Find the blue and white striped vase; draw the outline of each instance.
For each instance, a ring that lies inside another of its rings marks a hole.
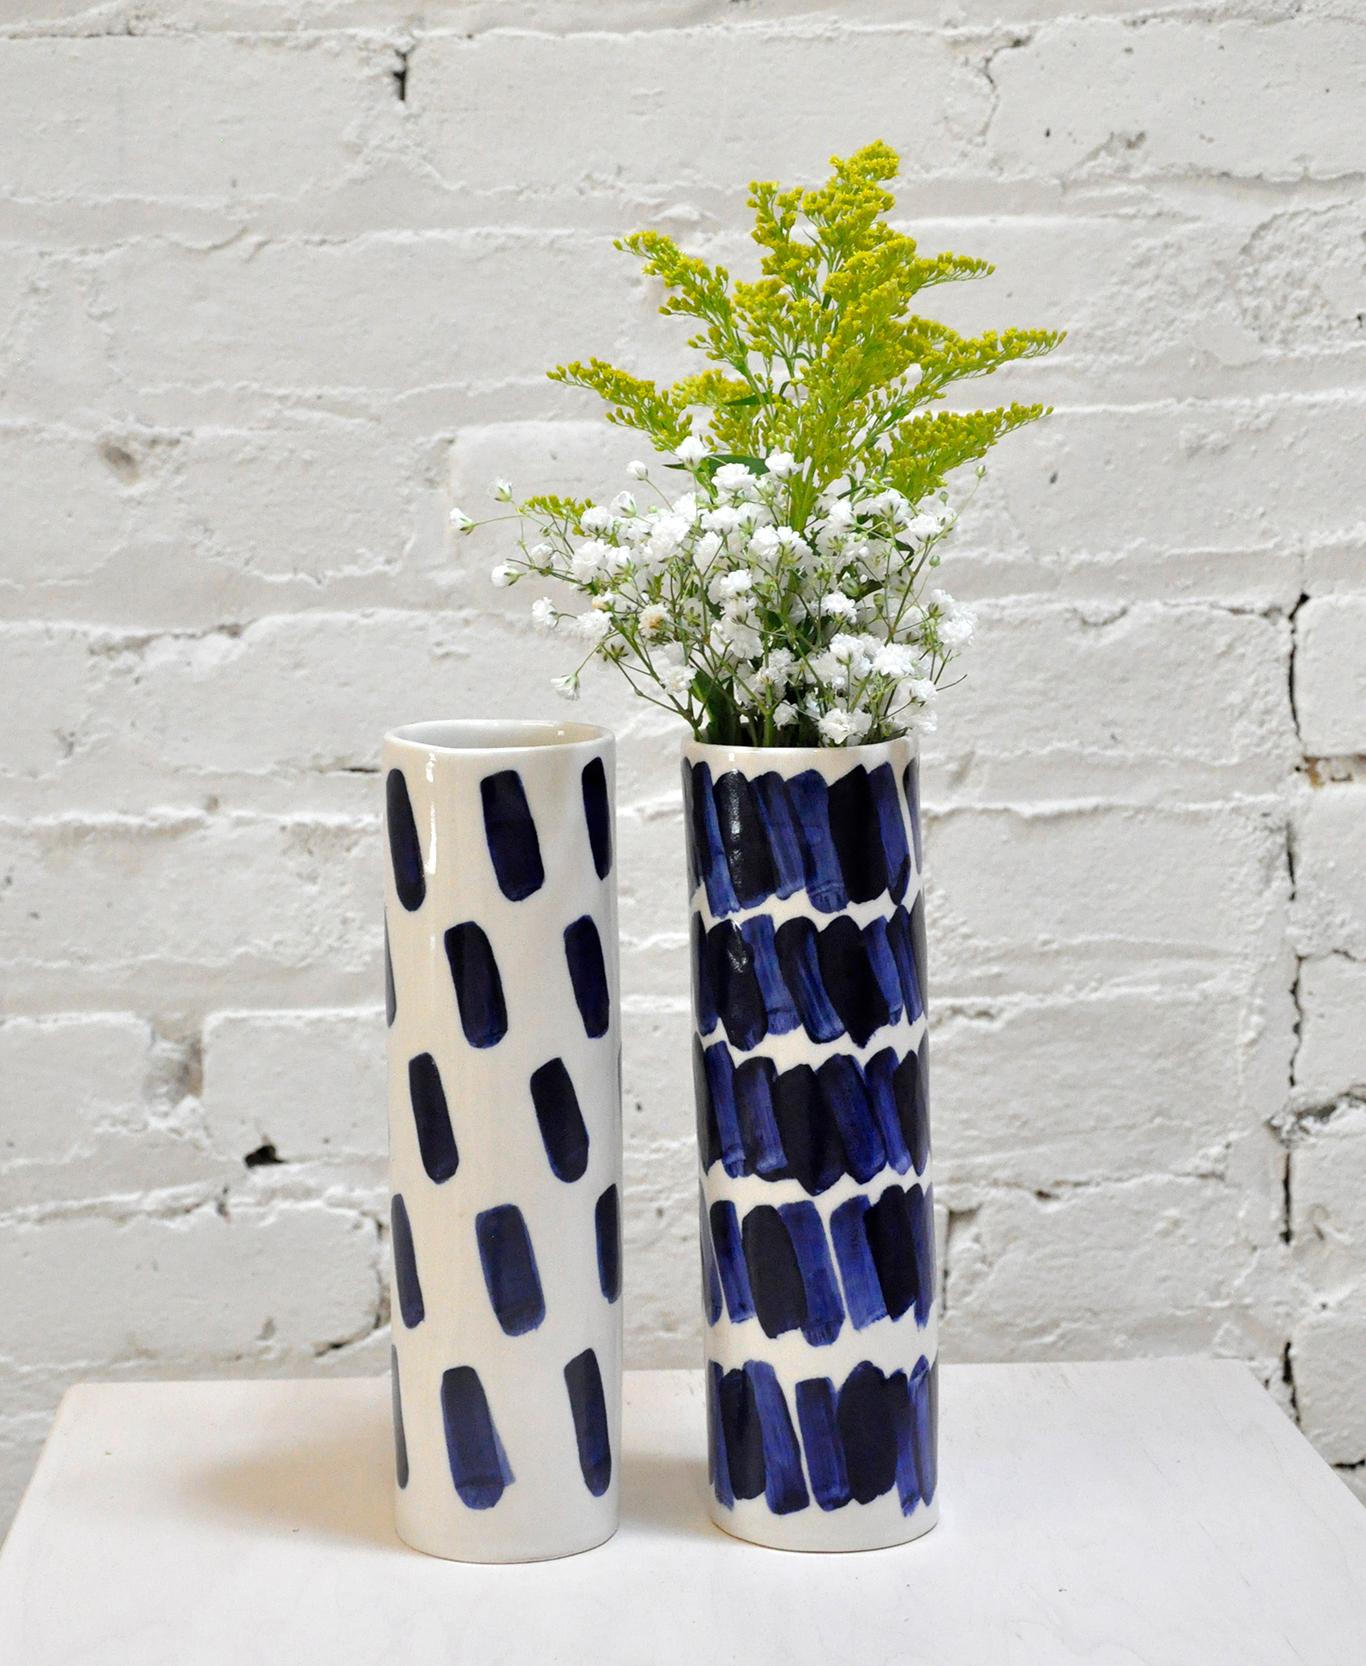
[[[439,1556],[480,1563],[554,1558],[601,1544],[617,1527],[621,1380],[620,1229],[621,1144],[616,904],[612,822],[614,743],[608,732],[574,723],[421,723],[390,734],[384,747],[388,860],[385,897],[391,1184],[393,1385],[397,1531],[410,1546]]]
[[[761,749],[684,743],[684,786],[690,884],[711,1514],[718,1525],[740,1538],[775,1548],[832,1551],[881,1548],[915,1539],[936,1523],[937,1326],[934,1229],[928,1130],[924,912],[916,750],[909,740],[849,749]]]

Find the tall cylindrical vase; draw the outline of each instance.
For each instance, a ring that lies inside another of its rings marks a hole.
[[[936,1521],[937,1339],[934,1232],[929,1155],[924,933],[917,758],[911,741],[846,749],[762,749],[684,744],[684,781],[690,886],[711,1512],[717,1524],[741,1538],[776,1548],[830,1551],[878,1548],[913,1540]]]
[[[397,1531],[408,1544],[438,1556],[485,1563],[533,1560],[579,1552],[605,1541],[617,1527],[621,1372],[620,1233],[621,1150],[616,907],[612,822],[614,743],[608,732],[573,723],[424,723],[398,730],[385,741],[387,864],[385,915],[391,1177],[393,1386]]]

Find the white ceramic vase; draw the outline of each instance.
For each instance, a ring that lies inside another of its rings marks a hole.
[[[937,1520],[937,1322],[928,1122],[924,936],[917,756],[910,740],[848,749],[762,749],[684,744],[684,787],[690,882],[711,1511],[716,1524],[744,1539],[776,1548],[828,1551],[874,1549],[914,1540]]]
[[[602,1543],[617,1527],[621,1374],[619,1005],[613,832],[614,744],[608,732],[572,723],[437,722],[398,729],[384,743],[388,861],[385,892],[391,1184],[393,1380],[397,1530],[409,1545],[439,1556],[481,1563],[558,1558]]]

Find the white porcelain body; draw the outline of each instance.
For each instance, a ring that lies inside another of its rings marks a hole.
[[[617,1528],[621,1366],[619,1013],[613,803],[614,743],[608,732],[570,724],[441,723],[413,725],[386,738],[386,932],[390,1018],[388,1033],[397,1529],[407,1544],[438,1556],[477,1562],[513,1562],[562,1556],[598,1545]],[[581,1001],[585,936],[596,936],[602,964],[587,975],[599,986]]]
[[[762,749],[684,744],[684,784],[691,892],[711,1516],[726,1532],[774,1548],[825,1551],[875,1549],[914,1540],[937,1521],[937,1325],[928,1117],[922,874],[916,751],[908,740],[848,749]]]

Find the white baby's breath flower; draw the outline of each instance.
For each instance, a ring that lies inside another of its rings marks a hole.
[[[753,482],[753,477],[749,469],[744,463],[725,463],[716,470],[713,479],[718,492],[739,493],[749,490]]]
[[[708,454],[706,444],[695,434],[691,434],[676,448],[676,454],[680,461],[690,466],[699,462]]]
[[[459,507],[452,507],[449,516],[449,521],[452,528],[457,534],[469,533],[477,523]]]
[[[578,699],[580,694],[580,678],[577,672],[551,678],[551,686],[562,698],[573,701]]]
[[[667,611],[662,605],[655,603],[642,608],[639,615],[639,626],[645,637],[653,639],[658,638],[664,629],[668,619]]]
[[[505,478],[500,477],[495,480],[491,489],[491,495],[497,501],[506,502],[511,501],[513,493],[511,483]]]
[[[768,473],[778,479],[786,479],[796,468],[795,459],[791,453],[779,450],[771,453],[767,456],[766,463]]]
[[[649,475],[647,465],[641,460],[633,460],[627,464],[627,471],[634,479],[643,480]]]
[[[872,657],[873,671],[899,680],[909,676],[914,668],[917,658],[915,651],[910,645],[902,643],[887,643],[878,648]]]
[[[594,534],[609,530],[612,519],[611,510],[599,505],[592,505],[580,516],[580,524],[587,533]]]
[[[817,725],[818,731],[824,741],[832,745],[844,745],[853,737],[855,730],[850,713],[837,708],[824,713],[819,719]]]
[[[491,580],[494,586],[500,588],[508,587],[515,582],[517,575],[517,570],[512,564],[502,563],[493,567],[490,574]]]
[[[855,602],[840,591],[832,591],[821,598],[820,609],[822,616],[853,622],[857,616],[857,608]]]
[[[573,628],[575,633],[587,642],[596,645],[602,641],[612,629],[612,619],[610,613],[595,606],[574,618]]]
[[[684,701],[690,695],[692,680],[692,670],[688,665],[675,663],[666,666],[661,670],[660,680],[666,692],[677,701]]]
[[[612,501],[611,508],[617,514],[623,516],[635,516],[637,509],[636,501],[630,491],[623,491],[615,496]]]
[[[532,622],[537,629],[547,631],[553,629],[556,623],[556,611],[553,603],[549,597],[540,597],[532,604],[531,613]]]
[[[781,730],[791,726],[797,718],[797,708],[789,701],[782,701],[773,710],[773,720],[776,727]]]

